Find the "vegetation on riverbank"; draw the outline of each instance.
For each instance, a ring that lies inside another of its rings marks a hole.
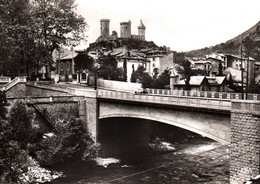
[[[39,180],[48,181],[61,176],[61,173],[50,171],[43,168],[44,167],[53,168],[62,163],[73,160],[83,160],[92,161],[96,156],[98,147],[86,132],[84,128],[81,120],[74,118],[66,120],[57,124],[59,125],[57,133],[47,132],[42,128],[36,120],[34,112],[25,105],[25,104],[18,102],[11,108],[8,114],[6,109],[7,101],[4,93],[0,93],[0,108],[4,110],[5,113],[1,114],[0,121],[0,183],[21,183],[36,182]]]

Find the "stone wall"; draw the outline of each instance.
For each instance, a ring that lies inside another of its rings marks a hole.
[[[243,184],[247,180],[259,174],[260,162],[260,102],[254,101],[232,101],[231,127],[231,134],[230,171],[230,184]]]
[[[26,88],[26,84],[24,83],[19,83],[17,84],[11,88],[6,92],[6,97],[9,98],[20,98],[25,96]]]
[[[15,98],[34,97],[42,97],[59,96],[68,96],[70,95],[66,92],[65,91],[52,89],[45,87],[31,85],[24,83],[19,83],[17,84],[8,90],[7,89],[6,94],[7,98]]]
[[[26,96],[37,97],[41,97],[58,96],[68,96],[69,94],[67,92],[59,90],[52,89],[44,87],[30,85],[26,85]]]
[[[53,103],[41,103],[37,104],[37,106],[53,123],[58,123],[63,121],[64,120],[68,120],[72,118],[77,118],[79,117],[78,112],[78,103],[76,102],[55,102]]]

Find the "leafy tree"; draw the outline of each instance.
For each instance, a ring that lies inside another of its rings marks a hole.
[[[147,73],[143,73],[141,80],[142,86],[144,88],[153,88],[153,83],[154,81],[152,77]]]
[[[183,65],[184,69],[185,81],[185,85],[184,89],[186,90],[190,90],[190,83],[189,85],[190,78],[191,74],[192,76],[191,64],[188,60],[184,60]]]
[[[102,55],[98,60],[99,64],[100,64],[100,68],[98,70],[98,74],[100,78],[111,80],[115,80],[122,81],[123,79],[123,69],[117,67],[117,61],[114,57],[110,55],[106,56]]]
[[[153,86],[154,88],[163,89],[169,86],[170,82],[170,72],[167,68],[161,75],[159,75],[157,79],[155,79]]]
[[[86,54],[85,53],[83,54],[80,53],[75,59],[75,70],[78,71],[81,69],[82,70],[88,70],[92,71],[93,69],[93,65],[94,61],[93,58],[92,58]]]
[[[133,70],[131,78],[131,82],[138,82],[142,83],[144,74],[145,72],[145,68],[141,65],[140,64],[135,72],[133,67]]]
[[[43,149],[37,152],[37,158],[40,163],[47,165],[54,165],[62,162],[69,159],[78,159],[83,157],[87,159],[95,156],[97,150],[94,146],[93,147],[94,143],[84,130],[82,121],[74,118],[67,121],[63,121],[60,125],[58,134],[48,138],[43,139],[40,144]]]
[[[85,38],[84,31],[87,25],[84,20],[84,18],[76,14],[74,11],[76,7],[75,0],[25,0],[21,1],[15,0],[9,1],[3,0],[0,6],[0,15],[1,13],[0,22],[0,51],[1,57],[0,61],[6,66],[2,68],[2,72],[11,75],[18,75],[19,71],[14,70],[15,66],[26,66],[26,72],[29,77],[31,71],[36,71],[37,73],[41,66],[50,66],[52,61],[52,52],[64,45],[67,46],[76,45]]]
[[[24,143],[29,141],[25,137],[20,135],[22,129],[23,133],[28,136],[28,131],[25,120],[27,121],[28,119],[23,117],[27,116],[26,115],[26,111],[21,105],[17,105],[12,108],[10,113],[12,117],[5,119],[0,119],[0,175],[0,179],[1,183],[17,183],[19,179],[18,175],[22,173],[27,170],[28,164],[28,151]],[[24,128],[22,126],[22,124],[26,124]],[[21,107],[21,111],[17,109]],[[15,124],[19,122],[19,125]],[[19,139],[22,138],[22,140]]]
[[[12,130],[12,139],[19,142],[20,143],[22,148],[25,149],[30,142],[32,137],[31,136],[33,131],[32,130],[32,121],[31,123],[32,118],[30,114],[30,113],[25,105],[25,104],[17,102],[13,107],[12,107],[10,112],[10,116],[8,119],[9,122]]]
[[[221,76],[223,75],[223,67],[221,62],[219,62],[218,75]]]
[[[5,119],[6,118],[7,108],[6,110],[7,102],[7,101],[5,93],[2,91],[0,91],[0,119]]]

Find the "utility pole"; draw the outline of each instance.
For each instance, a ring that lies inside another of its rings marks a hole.
[[[241,61],[241,66],[240,64],[241,68],[240,66],[241,70],[241,75],[242,89],[242,99],[244,99],[244,82],[242,81],[244,81],[243,77],[244,78],[243,74],[244,70],[243,66],[243,62],[242,58],[243,60],[242,46],[242,38],[240,34],[240,47]]]

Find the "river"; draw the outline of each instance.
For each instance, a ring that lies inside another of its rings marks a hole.
[[[69,184],[73,183],[82,184],[110,183],[117,184],[122,183],[133,184],[140,183],[159,184],[163,183],[176,184],[189,184],[193,183],[222,184],[229,183],[229,154],[228,156],[229,149],[227,145],[221,145],[218,143],[202,137],[197,136],[187,140],[176,142],[172,144],[168,144],[159,140],[156,141],[156,144],[150,145],[151,149],[146,152],[140,152],[140,154],[125,158],[124,156],[117,158],[121,161],[119,163],[111,164],[106,167],[100,166],[91,166],[83,162],[79,163],[72,163],[62,170],[66,177],[57,180],[53,183],[65,184]],[[173,145],[174,151],[172,148]]]

